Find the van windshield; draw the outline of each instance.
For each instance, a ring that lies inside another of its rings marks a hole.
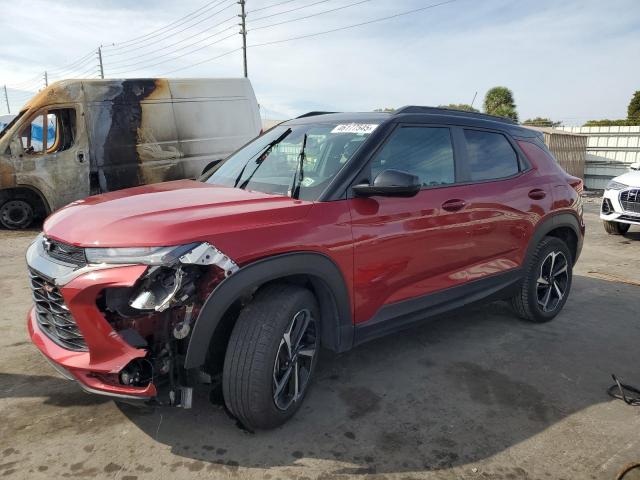
[[[23,110],[7,124],[4,127],[0,132],[0,138],[2,138],[9,129],[13,127],[24,114],[27,110]]]
[[[299,125],[282,125],[274,128],[244,147],[214,168],[205,181],[210,184],[247,189],[267,193],[285,195],[306,200],[316,200],[343,166],[349,161],[378,125],[372,124],[348,123],[318,123]]]

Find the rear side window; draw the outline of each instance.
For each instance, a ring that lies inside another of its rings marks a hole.
[[[384,170],[391,169],[404,171],[418,176],[422,185],[426,187],[453,184],[455,180],[455,169],[452,143],[449,129],[441,127],[401,127],[394,132],[391,137],[373,161],[371,168],[372,180]]]
[[[513,176],[519,172],[519,165],[517,156],[515,151],[504,135],[497,133],[474,130],[464,130],[467,146],[469,160],[470,176],[472,181],[486,180],[503,178]]]

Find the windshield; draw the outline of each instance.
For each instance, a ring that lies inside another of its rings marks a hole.
[[[15,117],[8,123],[4,126],[0,132],[0,138],[2,138],[8,130],[16,124],[18,120],[19,120],[27,110],[23,110]]]
[[[205,181],[210,184],[242,188],[267,193],[285,195],[306,200],[316,200],[343,166],[347,163],[377,126],[373,124],[345,123],[318,123],[275,127],[234,154],[215,168]]]

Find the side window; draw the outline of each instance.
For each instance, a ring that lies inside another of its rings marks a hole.
[[[71,108],[51,110],[38,114],[23,130],[20,135],[22,146],[25,153],[30,154],[52,153],[67,150],[73,145],[75,137],[75,110]]]
[[[427,187],[451,184],[455,182],[455,168],[451,136],[449,128],[443,127],[401,127],[395,131],[371,164],[372,180],[383,170],[391,169],[404,171],[418,176],[422,185]]]
[[[76,120],[75,109],[71,108],[65,108],[63,109],[48,110],[47,115],[47,153],[60,152],[68,149],[74,144],[76,132]]]
[[[511,145],[504,135],[497,133],[474,130],[464,130],[467,146],[471,180],[475,181],[495,179],[503,178],[513,176],[519,172],[519,165],[516,153]]]
[[[43,152],[44,131],[43,128],[43,114],[39,114],[29,124],[25,126],[20,135],[23,151],[28,154],[37,154]]]

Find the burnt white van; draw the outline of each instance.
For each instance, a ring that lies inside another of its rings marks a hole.
[[[246,143],[260,134],[261,126],[258,103],[249,80],[243,79],[134,79],[112,80],[65,80],[53,84],[38,93],[0,133],[0,224],[9,229],[27,228],[35,218],[42,217],[71,202],[91,195],[140,185],[187,178],[195,178]]]

